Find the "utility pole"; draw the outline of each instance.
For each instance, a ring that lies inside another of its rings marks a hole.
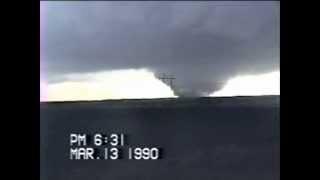
[[[167,84],[172,88],[173,88],[173,84],[175,79],[177,79],[172,75],[168,75],[164,73],[163,73],[159,76],[158,77],[159,79],[163,81],[163,82]]]

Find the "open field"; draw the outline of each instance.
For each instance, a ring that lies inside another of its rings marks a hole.
[[[41,180],[165,180],[266,180],[279,180],[280,138],[280,96],[263,96],[256,97],[201,98],[133,100],[118,100],[86,102],[41,103]],[[125,133],[128,137],[128,144],[134,146],[157,146],[163,148],[163,158],[155,161],[131,160],[124,159],[112,161],[108,160],[69,160],[69,135],[73,132],[91,133],[102,132],[108,132]]]

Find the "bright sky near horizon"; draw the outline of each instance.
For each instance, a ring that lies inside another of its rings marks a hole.
[[[212,94],[209,95],[213,97],[226,96],[250,96],[271,95],[280,95],[280,73],[281,72],[277,71],[276,72],[266,73],[267,74],[252,75],[248,75],[238,76],[229,80],[226,84],[222,89],[212,93]]]
[[[41,96],[40,101],[68,101],[91,100],[118,99],[138,99],[161,98],[174,98],[178,97],[175,93],[169,86],[158,79],[155,76],[152,72],[145,69],[141,69],[137,70],[133,69],[128,70],[108,71],[95,73],[77,74],[72,74],[67,76],[64,81],[47,85],[43,81],[40,82],[41,88]],[[256,75],[248,75],[238,76],[229,80],[222,89],[211,93],[209,96],[213,97],[234,96],[248,96],[271,95],[280,95],[280,72],[273,72],[269,73]]]
[[[80,74],[72,74],[67,76],[64,81],[47,85],[42,82],[42,96],[40,101],[68,101],[91,100],[118,99],[138,99],[161,98],[173,98],[177,97],[171,88],[160,80],[156,78],[152,72],[144,69],[126,69],[128,70],[107,71],[103,72]]]

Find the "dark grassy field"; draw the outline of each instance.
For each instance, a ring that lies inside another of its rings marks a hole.
[[[280,119],[279,96],[263,96],[259,97],[202,98],[168,99],[136,100],[121,100],[86,102],[41,103],[41,180],[162,180],[166,179],[175,180],[279,180],[279,165]],[[131,160],[122,159],[114,161],[106,160],[99,160],[79,161],[69,160],[69,135],[73,132],[91,133],[102,132],[109,133],[114,132],[123,133],[128,136],[128,144],[132,146],[157,146],[163,148],[163,158],[155,161]]]

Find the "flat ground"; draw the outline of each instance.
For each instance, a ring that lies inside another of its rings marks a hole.
[[[275,180],[279,179],[279,165],[280,119],[279,96],[263,96],[259,97],[206,98],[168,99],[138,100],[121,100],[86,102],[41,103],[41,180],[47,180],[137,180],[180,180]],[[157,146],[163,149],[162,159],[154,161],[130,161],[125,159],[113,161],[107,160],[75,161],[69,160],[69,135],[73,132],[92,133],[101,132],[110,133],[114,132],[123,133],[128,136],[128,145],[133,146]]]

